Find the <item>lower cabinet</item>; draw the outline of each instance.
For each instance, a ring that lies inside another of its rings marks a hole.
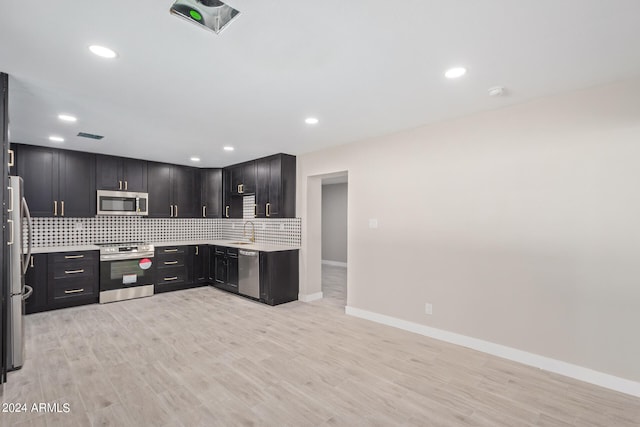
[[[47,259],[47,303],[50,308],[61,308],[98,302],[99,292],[98,284],[99,278],[99,251],[85,251],[83,252],[68,252],[48,254]]]
[[[156,262],[156,276],[155,293],[159,293],[183,288],[190,283],[188,271],[188,246],[170,246],[165,247],[156,247],[156,252],[155,256]]]
[[[219,246],[213,246],[210,250],[210,283],[219,288],[236,293],[238,292],[238,249]]]
[[[191,267],[192,277],[191,279],[194,284],[204,284],[209,282],[210,272],[210,268],[209,264],[210,260],[210,246],[206,245],[194,245],[189,247],[189,251],[190,255],[192,268]]]
[[[266,252],[260,252],[260,300],[265,303],[271,305],[276,305],[296,300],[298,299],[299,287],[299,250],[286,250],[288,251]]]
[[[33,293],[25,302],[25,310],[26,314],[29,314],[48,310],[47,299],[47,254],[33,254],[28,261],[28,268],[25,274],[25,284],[33,288]]]

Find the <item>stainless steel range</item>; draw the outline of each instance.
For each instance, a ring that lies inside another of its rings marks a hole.
[[[155,282],[154,249],[153,245],[140,242],[108,244],[100,245],[100,290],[99,303],[105,303],[154,295]]]

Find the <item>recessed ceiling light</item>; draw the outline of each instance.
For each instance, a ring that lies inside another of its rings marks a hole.
[[[222,148],[226,151],[234,151],[234,147],[230,146],[226,146]]]
[[[62,114],[58,115],[58,117],[60,120],[70,122],[76,122],[77,120],[78,119],[74,116],[66,114]]]
[[[312,125],[316,124],[320,121],[316,118],[314,117],[309,117],[305,119],[305,123]]]
[[[199,162],[201,159],[198,157],[197,157],[194,156],[189,159],[194,162]]]
[[[95,45],[91,45],[90,47],[89,45],[89,50],[96,55],[105,58],[107,58],[111,59],[117,57],[117,53],[111,49],[103,46]]]
[[[57,136],[50,136],[49,139],[50,141],[57,142],[64,142],[64,138]]]
[[[455,67],[448,69],[445,73],[445,77],[451,79],[453,79],[461,77],[466,74],[466,69],[462,67]]]

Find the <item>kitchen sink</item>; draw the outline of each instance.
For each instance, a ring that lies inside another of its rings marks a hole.
[[[241,245],[250,245],[255,243],[252,242],[230,242],[230,244]]]

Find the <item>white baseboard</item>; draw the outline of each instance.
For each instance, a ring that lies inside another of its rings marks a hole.
[[[342,267],[347,267],[347,263],[346,262],[342,262],[327,260],[322,260],[322,264],[325,265],[335,266]]]
[[[640,398],[640,383],[558,360],[482,340],[408,321],[348,306],[344,308],[346,314],[394,327],[450,343],[466,347],[503,358],[579,380]]]
[[[323,293],[321,292],[316,292],[318,293],[308,294],[299,294],[298,299],[299,300],[303,302],[310,302],[324,298],[323,297]]]

